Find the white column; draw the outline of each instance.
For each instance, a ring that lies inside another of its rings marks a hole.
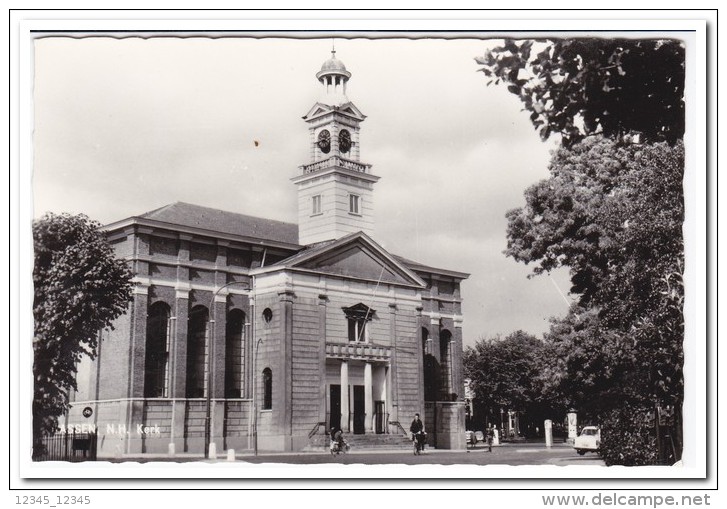
[[[390,431],[388,422],[398,420],[398,414],[395,413],[393,393],[392,370],[389,365],[385,368],[385,410],[388,415],[388,418],[385,422],[385,428],[387,435]]]
[[[345,432],[350,432],[349,419],[349,391],[348,368],[348,361],[342,361],[340,370],[341,378],[341,429]]]
[[[577,436],[577,412],[571,411],[567,414],[568,424],[568,443],[572,444]]]
[[[373,432],[373,404],[372,381],[372,367],[371,363],[366,362],[364,369],[365,418],[365,432]]]
[[[544,422],[545,441],[546,445],[547,448],[551,448],[553,440],[552,439],[552,420],[548,419],[547,418]]]

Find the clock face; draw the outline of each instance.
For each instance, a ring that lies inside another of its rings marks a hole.
[[[328,130],[324,130],[319,133],[318,137],[318,141],[317,143],[320,150],[324,153],[329,153],[331,146],[330,137],[330,133]]]
[[[351,137],[350,132],[344,129],[340,131],[339,136],[339,149],[341,153],[346,153],[350,151],[351,145]]]

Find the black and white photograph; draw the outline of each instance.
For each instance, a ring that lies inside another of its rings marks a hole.
[[[29,336],[21,336],[20,376],[27,389],[19,405],[24,428],[19,453],[26,477],[68,477],[96,467],[94,478],[130,477],[129,468],[153,470],[160,477],[317,477],[332,470],[342,478],[702,478],[706,456],[704,258],[705,188],[702,97],[703,35],[697,29],[610,29],[474,30],[332,28],[319,29],[187,29],[39,29],[29,32],[27,164],[28,259],[19,278],[26,289]]]

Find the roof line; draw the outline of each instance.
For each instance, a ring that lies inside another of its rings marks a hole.
[[[154,227],[158,227],[174,231],[194,234],[222,239],[282,248],[293,250],[300,250],[304,246],[274,240],[242,235],[203,228],[177,224],[139,216],[133,216],[102,226],[100,230],[106,232],[111,232],[130,225],[134,225]]]
[[[412,270],[419,270],[437,274],[450,276],[465,279],[469,278],[470,274],[452,270],[433,267],[407,259],[398,255],[392,255],[401,263]]]

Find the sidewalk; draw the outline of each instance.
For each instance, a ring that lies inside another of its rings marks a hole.
[[[178,453],[173,456],[163,453],[146,453],[142,455],[135,454],[123,455],[119,457],[100,457],[97,461],[120,462],[137,462],[158,461],[181,462],[196,461],[217,462],[228,461],[226,452],[217,454],[216,458],[207,459],[200,453]],[[257,457],[252,450],[246,450],[235,451],[235,460],[243,460],[247,458],[275,456],[329,456],[330,452],[327,448],[319,451],[258,451]],[[411,452],[403,449],[367,448],[363,449],[352,449],[345,455],[398,454],[411,454]],[[483,451],[483,448],[475,449],[471,448],[459,450],[437,449],[427,447],[422,454],[429,455],[435,454],[466,453],[474,450]],[[492,446],[494,448],[503,446]]]
[[[163,453],[152,453],[123,455],[119,457],[107,457],[99,458],[99,461],[119,462],[144,462],[153,461],[186,462],[194,461],[221,462],[227,461],[227,455],[226,451],[217,454],[215,459],[205,459],[201,453],[178,453],[173,456]],[[570,444],[563,442],[553,443],[550,448],[546,448],[544,440],[536,441],[507,442],[492,446],[493,451],[498,450],[512,450],[512,452],[557,452],[572,448]],[[262,457],[293,456],[327,456],[331,454],[327,448],[319,450],[297,451],[259,451],[256,457],[252,449],[235,450],[235,460],[243,460],[247,458]],[[453,454],[463,454],[473,452],[487,452],[487,444],[481,443],[461,450],[439,449],[428,447],[424,450],[424,455]],[[411,451],[403,449],[370,448],[360,449],[353,448],[345,455],[406,454]]]

